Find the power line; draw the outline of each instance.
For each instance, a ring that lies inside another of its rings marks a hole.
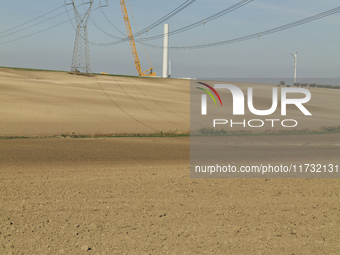
[[[252,2],[254,0],[242,0],[236,4],[221,11],[217,13],[199,21],[192,24],[173,31],[169,33],[169,36],[172,35],[180,33],[196,27],[216,19],[220,17],[238,9],[239,8]],[[163,34],[159,35],[153,36],[152,37],[142,38],[144,40],[153,40],[163,38]]]
[[[28,29],[39,25],[47,21],[51,20],[60,16],[64,14],[66,12],[61,12],[63,13],[60,13],[49,18],[43,20],[37,23],[31,25],[27,27],[24,27],[16,31],[0,36],[0,38],[8,37],[9,36],[17,33],[22,31],[26,31]],[[59,6],[58,10],[60,8]]]
[[[90,17],[91,22],[101,31],[106,35],[113,38],[118,39],[122,39],[122,38],[111,34],[102,29],[94,20]],[[98,43],[94,43],[92,44],[96,44]]]
[[[163,23],[167,20],[169,19],[186,8],[195,2],[197,0],[189,0],[185,2],[184,3],[173,10],[160,19],[153,23],[147,27],[141,30],[138,34],[142,34],[149,31],[154,28]]]
[[[109,33],[108,33],[104,30],[90,17],[89,18],[94,25],[101,31],[105,34],[113,38],[118,39],[123,39],[123,38],[115,36]],[[72,21],[74,18],[72,19],[69,14],[68,11],[70,11],[66,9],[66,5],[65,4],[65,9],[70,22],[72,26],[75,31],[77,30],[73,24]],[[102,12],[102,7],[101,5],[93,10],[93,11],[98,9],[99,8],[105,17],[107,18],[111,25],[115,27],[116,28],[107,17],[103,11]],[[96,45],[103,46],[106,44],[102,43],[99,43],[93,42],[89,40],[89,43],[92,45]],[[118,31],[122,33],[122,32],[117,29]],[[126,36],[125,34],[122,35]]]
[[[64,5],[61,6],[50,11],[46,13],[35,18],[21,24],[11,28],[4,31],[1,31],[0,34],[7,33],[5,32],[11,31],[15,29],[28,24],[43,17],[60,9],[64,7]],[[7,35],[10,35],[15,33],[17,32],[13,32],[9,34]],[[18,32],[23,30],[25,29],[20,29],[22,30],[16,31]],[[6,35],[4,36],[0,36],[3,37],[8,36]]]
[[[6,44],[12,42],[22,39],[29,37],[30,37],[37,34],[48,30],[56,27],[66,23],[70,21],[68,20],[63,22],[62,22],[55,25],[38,31],[34,33],[33,33],[23,36],[7,41],[0,43],[0,45]]]
[[[25,22],[12,28],[5,31],[0,32],[1,33],[7,32],[9,30],[13,29],[17,27],[28,23],[34,20],[40,18],[38,17],[31,19],[29,19],[30,17],[38,15],[41,13],[43,13],[46,11],[47,11],[51,10],[51,6],[49,4],[49,8],[44,8],[44,9],[39,11],[35,13],[29,13],[25,16],[21,16],[20,18],[12,18],[16,20],[14,20],[5,22],[0,24],[1,27],[7,27],[13,24],[14,23],[24,20],[28,20],[27,19],[29,20]],[[28,3],[31,7],[32,3],[32,1],[28,1],[30,2]],[[52,12],[58,9],[59,8],[52,10]],[[62,6],[58,7],[61,8],[62,8]],[[41,0],[40,1],[37,2],[41,2]],[[20,6],[23,7],[23,5]],[[54,6],[56,6],[55,4]],[[44,16],[43,14],[42,16]]]
[[[173,47],[169,47],[169,49],[176,50],[180,50],[199,49],[203,48],[214,47],[239,42],[256,38],[275,33],[292,28],[298,26],[329,16],[340,12],[340,7],[335,8],[312,16],[284,25],[274,28],[260,32],[245,36],[228,40],[222,41],[217,42],[213,43],[197,45],[183,46]],[[147,46],[159,49],[163,49],[163,47],[145,43],[143,44],[147,45]]]
[[[118,39],[122,39],[122,38],[111,34],[102,29],[90,16],[89,18],[94,25],[101,31],[105,34],[113,38]],[[112,24],[103,11],[102,8],[103,7],[105,7],[108,5],[102,6],[101,7],[101,3],[100,6],[99,6],[102,13],[107,19],[110,23],[110,24],[116,28],[116,31],[117,30],[122,33],[125,38],[126,35],[119,30]],[[83,4],[83,8],[85,8],[84,6]]]
[[[10,40],[0,43],[0,45],[6,44],[9,43],[26,38],[41,33],[59,26],[71,21],[75,19],[76,18],[73,18],[69,17],[69,19],[60,23],[57,24],[44,29],[38,31],[33,33]],[[94,9],[93,8],[92,12],[100,8],[101,7],[98,7]],[[69,9],[68,11],[70,11]]]
[[[98,25],[97,24],[91,17],[89,17],[92,23],[100,30],[105,34],[111,37],[118,39],[122,39],[122,38],[115,36],[109,33],[108,33],[104,30]],[[77,30],[73,24],[72,21],[76,18],[71,18],[68,12],[69,10],[66,9],[66,7],[65,6],[66,12],[69,19],[68,21],[70,22],[72,26],[75,31]],[[102,46],[106,46],[106,44],[104,43],[99,43],[93,42],[89,40],[87,41],[92,45]],[[101,6],[98,7],[92,10],[92,12],[98,9],[99,9],[103,12]],[[123,34],[124,36],[126,35],[124,34]]]
[[[137,32],[134,36],[138,36],[143,33],[147,32],[166,21],[166,20],[170,18],[190,5],[196,1],[197,0],[188,0],[170,12],[160,19],[150,25],[142,30]],[[94,25],[99,29],[107,35],[108,35],[114,38],[123,39],[128,39],[125,34],[114,25],[102,9],[100,9],[103,15],[109,23],[112,26],[121,34],[125,37],[123,38],[121,38],[108,33],[102,29],[96,24]],[[94,23],[92,19],[91,21]]]
[[[188,0],[164,16],[160,19],[150,25],[149,26],[134,34],[132,36],[137,37],[144,33],[146,33],[152,29],[156,27],[172,17],[186,8],[195,2],[197,0]],[[121,40],[118,41],[105,43],[101,43],[91,42],[91,44],[99,46],[111,46],[125,42],[129,40],[129,37],[120,38],[118,37]],[[107,35],[111,36],[109,37],[117,38],[117,36],[111,35],[113,34],[108,33],[95,24],[97,28],[98,28]],[[103,13],[105,17],[109,20],[105,14]],[[124,36],[126,35],[121,32]]]
[[[107,16],[102,9],[101,7],[100,9],[103,15],[104,16],[111,26],[112,26],[120,33],[125,37],[127,35],[125,34],[114,25]],[[123,38],[118,38],[121,39]]]
[[[253,1],[254,0],[243,0],[227,8],[208,17],[192,24],[173,31],[169,33],[169,36],[172,35],[183,32],[218,18],[226,14],[236,10],[241,7]],[[149,28],[153,28],[160,24],[188,6],[194,2],[193,0],[189,1],[185,1],[189,3],[185,3],[178,7],[158,21],[155,22],[151,25],[139,32],[135,34],[134,33],[134,37],[148,31],[147,29]],[[100,46],[111,46],[119,44],[129,40],[129,38],[127,37],[114,42],[102,43],[93,43],[92,41],[92,44]],[[136,41],[147,40],[152,40],[156,39],[163,38],[163,34],[162,34],[151,37],[141,38],[140,40],[136,40]],[[105,34],[109,34],[107,33],[105,32]]]
[[[340,6],[329,10],[306,18],[274,28],[260,32],[241,37],[236,38],[212,43],[196,45],[181,46],[169,47],[169,49],[174,50],[182,50],[197,49],[213,47],[239,42],[256,38],[275,33],[292,28],[326,17],[340,12]],[[73,25],[72,21],[75,18],[71,18],[68,13],[69,10],[66,9],[66,12],[69,18],[68,20],[30,34],[4,42],[0,43],[1,45],[22,39],[29,37],[56,27],[69,22]],[[114,45],[128,40],[128,38],[123,38],[122,40],[110,43],[98,43],[90,42],[91,44],[96,45],[103,46],[110,45]],[[146,43],[143,44],[158,49],[163,49],[163,46],[154,45]],[[98,7],[92,10],[93,12],[101,7]],[[44,16],[48,14],[48,13],[44,14],[39,17]],[[186,27],[181,28],[177,30],[185,29]],[[31,21],[37,20],[36,18]],[[192,26],[197,23],[196,21]],[[1,32],[3,33],[8,30]],[[209,16],[211,17],[215,15]],[[22,25],[16,26],[18,27]],[[186,26],[188,27],[192,25]],[[56,8],[59,9],[60,7]]]
[[[122,39],[121,37],[115,36],[109,33],[104,30],[98,25],[97,24],[94,20],[90,17],[91,22],[101,31],[108,36],[109,36],[116,39]],[[124,35],[125,37],[125,34]]]

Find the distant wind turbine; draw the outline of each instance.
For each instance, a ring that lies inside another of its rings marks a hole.
[[[292,55],[294,58],[294,85],[296,82],[296,76],[297,62],[297,52],[293,55],[294,54],[289,54]]]

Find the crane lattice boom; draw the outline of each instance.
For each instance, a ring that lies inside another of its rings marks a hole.
[[[120,0],[120,3],[123,16],[127,33],[129,40],[132,53],[137,71],[140,76],[154,76],[157,74],[153,72],[153,67],[144,72],[142,72],[140,63],[136,47],[129,19],[126,7],[125,2],[124,0]],[[148,73],[146,72],[151,71]]]

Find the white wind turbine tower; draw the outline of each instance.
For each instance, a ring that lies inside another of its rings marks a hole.
[[[292,55],[294,58],[294,85],[296,82],[296,75],[297,61],[297,52],[293,55],[294,54],[289,54]]]

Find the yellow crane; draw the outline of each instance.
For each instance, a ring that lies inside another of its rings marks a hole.
[[[140,76],[156,76],[156,74],[157,73],[153,72],[153,67],[152,67],[144,72],[142,72],[142,71],[135,43],[131,28],[127,11],[126,7],[125,2],[124,0],[120,0],[120,3],[123,16],[129,40],[132,53],[137,71]]]

